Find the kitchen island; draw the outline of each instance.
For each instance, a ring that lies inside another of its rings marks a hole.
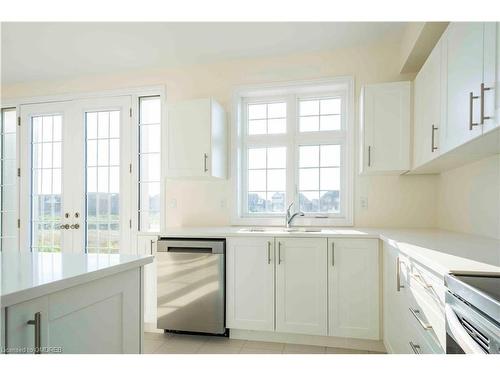
[[[143,266],[152,262],[152,256],[144,256],[113,254],[90,254],[27,252],[3,252],[1,258],[1,351],[8,353],[142,353],[143,317]]]

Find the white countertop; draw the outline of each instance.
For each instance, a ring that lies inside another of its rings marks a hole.
[[[249,232],[247,227],[193,227],[169,228],[164,232],[157,235],[167,237],[201,237],[221,238],[241,236],[295,237],[378,238],[390,244],[420,263],[442,276],[449,273],[477,273],[500,274],[500,240],[484,237],[435,229],[400,229],[378,228],[337,228],[325,229],[320,232],[284,232],[276,228],[268,227],[262,232]]]
[[[62,253],[49,253],[39,252],[27,253],[1,252],[1,282],[0,287],[2,307],[11,305],[83,283],[145,265],[153,260],[153,256],[145,256],[114,254],[84,254]]]

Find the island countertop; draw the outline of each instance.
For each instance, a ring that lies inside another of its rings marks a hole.
[[[1,279],[0,290],[2,308],[77,285],[145,265],[153,261],[153,256],[114,254],[77,254],[73,253],[21,252],[2,252],[0,259]]]

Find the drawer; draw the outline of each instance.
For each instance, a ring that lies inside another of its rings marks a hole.
[[[410,278],[410,282],[412,285],[419,286],[424,289],[435,302],[437,307],[441,308],[444,312],[445,298],[445,294],[446,290],[443,278],[437,275],[428,269],[413,260],[411,263]]]
[[[407,338],[408,352],[416,354],[443,354],[444,350],[435,338],[433,333],[430,331],[425,331],[414,317],[412,313],[408,311],[409,315],[408,318],[409,320]]]

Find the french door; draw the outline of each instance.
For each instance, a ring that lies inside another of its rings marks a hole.
[[[131,124],[130,120],[131,96],[122,96],[27,105],[21,106],[21,221],[20,236],[22,249],[55,252],[69,252],[108,253],[127,252],[130,243],[131,175],[129,169],[131,158]]]

